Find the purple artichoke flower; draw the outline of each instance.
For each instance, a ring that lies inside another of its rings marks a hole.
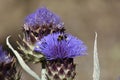
[[[2,50],[2,46],[0,46],[0,80],[14,80],[15,78],[16,70],[15,63],[15,59],[14,58],[9,55],[11,54],[6,54],[8,53]]]
[[[29,15],[25,18],[24,26],[25,25],[29,27],[36,26],[35,17],[34,18],[35,14],[33,13]]]
[[[61,20],[59,16],[55,14],[46,8],[45,7],[41,7],[43,8],[40,8],[33,13],[29,15],[25,18],[25,20],[24,24],[23,29],[25,33],[26,40],[28,41],[32,41],[32,42],[36,41],[36,38],[41,39],[42,37],[54,32],[64,32],[64,24]]]
[[[49,80],[72,80],[74,79],[76,74],[75,69],[76,64],[74,64],[74,62],[73,58],[77,56],[81,56],[86,54],[87,47],[85,45],[82,41],[75,37],[69,34],[61,33],[52,33],[54,34],[49,34],[49,35],[44,37],[39,41],[36,43],[34,50],[41,53],[45,56],[46,60],[46,69],[47,73],[46,75],[48,79]]]
[[[42,39],[36,43],[34,50],[38,52],[41,52],[44,56],[45,54],[46,59],[49,60],[57,59],[72,58],[78,56],[86,55],[85,54],[87,49],[83,42],[77,38],[69,34],[53,33],[55,34],[51,34],[47,36],[46,36]]]
[[[41,26],[42,27],[44,25],[48,26],[47,27],[51,26],[51,23],[53,27],[56,27],[61,28],[65,25],[64,24],[61,20],[60,17],[46,8],[45,7],[41,7],[43,8],[39,8],[38,10],[35,10],[37,11],[29,15],[25,18],[25,23],[24,24],[29,27]]]
[[[10,63],[12,59],[11,57],[6,54],[8,53],[2,50],[2,46],[0,46],[0,63],[6,62],[4,63]]]

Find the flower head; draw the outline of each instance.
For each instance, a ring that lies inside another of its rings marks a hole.
[[[8,54],[6,54],[8,53],[2,50],[2,46],[0,46],[0,80],[2,79],[2,80],[6,79],[4,80],[8,79],[6,80],[13,80],[11,79],[15,78],[16,71],[15,64],[15,59]]]
[[[40,52],[45,56],[47,60],[60,59],[69,58],[73,58],[73,57],[85,55],[87,49],[83,42],[77,38],[69,34],[58,33],[54,33],[52,34],[48,34],[50,35],[46,36],[36,43],[34,50],[38,52]]]
[[[36,26],[35,18],[35,14],[33,13],[29,15],[25,18],[25,20],[24,24],[29,27]]]
[[[8,53],[2,50],[2,46],[0,46],[0,63],[10,63],[12,59],[11,57],[6,54]]]
[[[64,32],[65,28],[64,30],[64,24],[61,20],[59,16],[55,14],[46,8],[45,7],[41,7],[43,8],[40,8],[33,13],[29,15],[25,18],[24,27],[23,25],[23,30],[25,33],[25,37],[27,41],[31,41],[33,38],[33,41],[36,41],[36,39],[41,39],[42,37],[47,35],[51,33],[58,32]]]
[[[24,24],[29,27],[41,26],[42,28],[43,25],[50,26],[52,23],[53,28],[54,27],[62,28],[64,24],[61,20],[59,16],[55,14],[46,8],[45,7],[41,7],[43,8],[39,8],[38,10],[35,10],[37,11],[29,15],[25,18],[25,23]]]

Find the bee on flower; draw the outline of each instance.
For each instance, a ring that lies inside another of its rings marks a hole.
[[[74,57],[86,55],[87,48],[84,43],[85,42],[83,42],[77,38],[69,34],[65,33],[54,33],[52,34],[47,35],[49,36],[44,36],[41,40],[37,42],[34,48],[35,51],[38,52],[42,53],[44,56],[46,60],[46,64],[47,76],[48,80],[73,80],[75,76],[76,72],[75,74],[75,66],[76,66],[74,62]]]
[[[43,56],[44,55],[38,54],[37,54],[33,51],[34,49],[34,44],[39,40],[45,36],[47,36],[49,34],[55,33],[57,32],[64,33],[65,29],[64,28],[64,24],[58,15],[57,15],[51,11],[44,7],[37,9],[35,12],[29,15],[25,18],[24,24],[22,28],[23,28],[23,32],[24,36],[22,39],[20,36],[20,38],[22,42],[17,42],[19,46],[18,49],[24,53],[23,56],[25,59],[26,60],[35,62],[35,63],[40,61]]]

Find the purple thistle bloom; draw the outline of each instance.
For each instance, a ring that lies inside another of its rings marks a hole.
[[[15,58],[10,56],[10,54],[8,54],[5,50],[4,52],[1,45],[0,48],[0,80],[7,80],[5,79],[10,80],[15,80],[16,69],[15,64]]]
[[[27,27],[34,26],[36,25],[35,18],[35,14],[33,13],[29,15],[25,18],[25,25],[29,26]]]
[[[49,35],[44,37],[39,41],[36,43],[34,50],[38,52],[40,52],[45,56],[47,60],[59,59],[72,58],[78,56],[80,56],[85,55],[87,48],[82,41],[75,37],[69,34],[57,33],[52,33],[54,34],[49,34]]]
[[[40,8],[37,10],[35,10],[37,11],[29,15],[25,18],[25,23],[24,24],[29,27],[41,26],[42,27],[44,25],[50,26],[52,24],[53,27],[63,28],[64,23],[61,21],[60,17],[49,10],[47,8],[44,7]]]
[[[59,32],[63,32],[65,31],[64,27],[64,23],[61,21],[60,17],[49,10],[47,8],[43,7],[41,8],[40,8],[33,13],[29,15],[25,18],[25,20],[23,28],[24,33],[25,37],[25,40],[30,43],[34,44],[34,41],[35,43],[38,38],[40,40],[42,37],[47,35],[51,33]]]
[[[2,50],[2,46],[0,46],[0,63],[10,63],[12,59],[11,57],[6,54],[8,53]]]

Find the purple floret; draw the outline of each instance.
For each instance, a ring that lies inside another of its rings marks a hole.
[[[34,15],[35,17],[35,14],[33,13],[29,15],[25,18],[25,25],[30,26],[28,27],[32,26],[35,26],[36,24]]]
[[[49,34],[49,35],[42,38],[41,41],[38,41],[35,46],[34,50],[43,54],[47,60],[60,59],[68,58],[72,58],[77,56],[81,56],[86,54],[87,48],[82,41],[75,37],[69,34],[55,33],[51,34]]]
[[[12,58],[8,55],[7,56],[7,52],[3,51],[2,46],[0,46],[0,63],[7,63],[11,62]]]
[[[37,26],[41,26],[45,25],[50,26],[52,24],[53,27],[57,27],[62,28],[64,24],[61,20],[60,17],[46,8],[44,7],[37,9],[35,12],[29,15],[25,18],[25,23],[24,24],[29,27]]]

